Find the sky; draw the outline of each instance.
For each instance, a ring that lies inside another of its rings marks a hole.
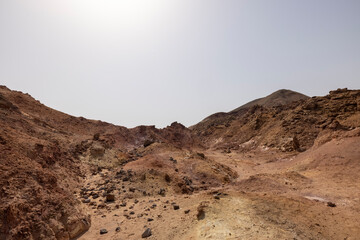
[[[139,0],[0,0],[0,84],[29,94],[47,106],[69,114],[108,122],[128,127],[140,125],[156,125],[159,129],[177,121],[189,127],[216,112],[232,110],[254,99],[265,96],[279,89],[290,89],[311,96],[322,96],[334,89],[341,88],[360,89],[360,0]]]

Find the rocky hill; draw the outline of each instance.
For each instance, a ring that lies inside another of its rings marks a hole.
[[[356,239],[360,232],[356,222],[360,212],[359,174],[360,170],[360,91],[343,89],[332,91],[327,96],[309,98],[301,94],[287,90],[281,90],[264,98],[253,101],[228,113],[215,114],[189,129],[176,122],[163,129],[157,129],[153,126],[141,126],[130,129],[103,122],[68,115],[45,106],[29,95],[0,86],[0,239],[138,239],[142,238],[157,239]]]
[[[268,107],[266,108],[289,104],[296,101],[308,99],[309,97],[300,93],[291,90],[281,89],[265,97],[253,100],[227,113],[223,112],[216,113],[211,115],[207,117],[199,123],[189,128],[192,129],[206,129],[211,126],[216,125],[222,122],[225,122],[235,117],[239,117],[246,113],[251,107],[257,106]]]
[[[207,147],[222,149],[249,150],[257,147],[268,148],[275,148],[285,151],[304,151],[313,145],[314,141],[320,133],[326,130],[345,129],[352,129],[359,126],[359,111],[360,91],[356,90],[339,89],[335,91],[331,91],[328,96],[308,98],[303,95],[298,95],[292,92],[283,91],[277,92],[257,102],[264,105],[255,105],[251,102],[219,118],[211,118],[200,123],[191,128]],[[271,102],[280,92],[282,96],[293,95],[301,100],[293,101],[294,97],[284,105],[278,105],[278,98]]]
[[[1,198],[0,207],[0,239],[72,239],[88,229],[91,222],[90,218],[83,210],[73,194],[79,188],[87,168],[83,165],[85,160],[92,166],[100,167],[120,166],[135,160],[146,154],[137,150],[154,145],[164,145],[177,149],[184,149],[195,148],[201,145],[192,136],[190,130],[178,123],[174,123],[163,129],[157,129],[152,126],[141,126],[131,129],[106,123],[68,115],[45,106],[28,95],[0,86],[0,151],[1,155],[0,168],[0,194]]]

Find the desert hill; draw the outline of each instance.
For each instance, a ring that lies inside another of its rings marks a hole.
[[[274,99],[270,96],[278,95],[280,93],[284,96],[289,95],[293,95],[301,99],[297,101],[292,101],[293,97],[284,105],[278,105],[277,103],[266,100],[266,105],[253,105],[252,102],[246,105],[251,108],[241,107],[229,113],[224,117],[203,122],[191,127],[196,134],[209,147],[224,149],[248,149],[255,148],[260,146],[264,148],[277,148],[283,151],[291,151],[295,150],[302,151],[310,148],[313,144],[319,133],[326,129],[351,129],[359,126],[358,117],[358,113],[359,90],[352,90],[340,89],[335,91],[331,91],[328,96],[320,97],[307,98],[303,95],[285,91],[285,95],[283,90],[270,95],[268,99]]]
[[[142,238],[155,239],[356,239],[360,232],[356,222],[359,215],[360,153],[360,90],[338,89],[323,97],[310,97],[287,90],[280,90],[264,98],[253,101],[228,113],[215,114],[189,129],[178,123],[173,123],[164,129],[157,129],[153,126],[141,126],[130,129],[100,121],[71,116],[47,107],[29,95],[0,86],[0,239],[138,239]]]
[[[253,100],[227,113],[223,112],[216,113],[211,115],[207,117],[199,123],[191,127],[192,129],[205,128],[218,123],[218,122],[225,121],[230,118],[232,118],[236,116],[240,116],[248,111],[252,107],[257,106],[268,107],[272,107],[284,105],[289,104],[295,101],[304,100],[310,98],[303,94],[294,91],[283,89],[281,89],[265,97]]]

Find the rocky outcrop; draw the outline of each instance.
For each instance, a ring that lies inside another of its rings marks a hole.
[[[246,144],[254,140],[251,149],[261,146],[268,148],[274,148],[284,151],[300,151],[305,150],[311,147],[320,132],[326,129],[334,131],[346,131],[360,126],[359,104],[360,96],[360,90],[339,89],[331,92],[327,96],[304,99],[284,105],[272,107],[267,107],[255,105],[245,111],[229,114],[224,118],[196,125],[192,128],[194,132],[203,142],[208,147],[223,149],[244,150],[246,151],[250,149]]]

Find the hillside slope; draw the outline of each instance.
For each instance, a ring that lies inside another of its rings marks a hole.
[[[271,107],[267,107],[255,105],[248,109],[244,108],[242,114],[228,114],[224,117],[195,125],[192,129],[197,136],[202,139],[203,143],[208,147],[223,149],[246,150],[260,146],[264,148],[276,148],[285,151],[302,151],[307,149],[312,146],[319,133],[326,129],[350,129],[360,126],[359,117],[359,112],[360,90],[355,90],[340,89],[335,91],[331,91],[329,95],[322,97],[315,97],[289,103],[289,104]]]
[[[174,123],[163,129],[157,129],[152,126],[141,126],[131,129],[106,123],[68,115],[45,106],[28,95],[0,86],[0,198],[0,239],[71,239],[79,235],[88,229],[91,223],[90,217],[86,213],[74,194],[81,186],[88,167],[112,167],[119,166],[138,159],[143,155],[137,150],[153,144],[165,145],[171,148],[180,149],[200,146],[191,134],[190,130],[178,123]]]

